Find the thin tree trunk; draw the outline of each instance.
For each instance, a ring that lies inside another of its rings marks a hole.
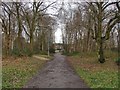
[[[5,52],[6,58],[9,54],[9,35],[7,34],[8,35],[4,35],[6,36],[5,41],[6,41],[5,48]]]
[[[19,11],[19,7],[16,3],[17,16],[17,19],[19,31],[18,32],[18,42],[17,40],[18,45],[17,43],[19,52],[20,54],[23,49],[22,46],[22,42],[21,38],[22,34],[22,24]]]
[[[32,54],[33,51],[33,35],[31,33],[30,38],[30,50]]]
[[[118,55],[120,58],[120,25],[117,27],[119,27],[118,30],[119,28],[118,33]]]
[[[9,22],[8,33],[6,30],[6,55],[7,57],[10,53],[10,32],[11,26],[11,22],[10,13],[9,16]],[[7,28],[6,27],[6,29],[7,29]]]

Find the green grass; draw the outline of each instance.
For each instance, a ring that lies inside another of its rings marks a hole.
[[[117,57],[117,53],[108,51],[105,51],[106,62],[103,64],[101,64],[98,62],[97,55],[95,52],[87,53],[81,53],[73,56],[69,56],[68,59],[68,60],[73,68],[74,68],[76,72],[86,83],[89,87],[94,88],[118,88],[119,81],[118,80],[118,67],[115,62],[115,60]]]
[[[26,84],[28,80],[34,75],[35,75],[35,72],[36,74],[38,70],[42,68],[46,61],[37,59],[32,57],[31,58],[29,57],[25,57],[21,58],[14,59],[14,58],[5,59],[3,60],[2,73],[2,88],[20,88],[25,85],[25,82]]]
[[[84,70],[85,69],[76,68],[76,71],[81,78],[83,78],[84,81],[85,79],[85,81],[88,85],[89,86],[92,88],[118,88],[118,72],[103,71],[99,72],[92,72]]]

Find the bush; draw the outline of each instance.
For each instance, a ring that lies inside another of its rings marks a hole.
[[[27,56],[31,57],[32,56],[32,52],[27,48],[25,48],[21,50],[17,48],[14,48],[11,53],[13,55],[17,56],[18,57],[23,56]]]
[[[47,55],[49,53],[46,51],[41,51],[40,54],[43,55]]]
[[[34,54],[27,48],[26,47],[23,51],[23,54],[29,56],[30,57]]]
[[[118,48],[111,48],[111,51],[118,52]]]
[[[40,52],[40,50],[38,49],[34,49],[33,52],[35,54],[39,54]]]
[[[14,48],[13,49],[11,53],[12,55],[17,56],[22,56],[19,50],[20,49]]]
[[[117,58],[115,62],[116,62],[117,65],[120,65],[120,57],[118,58]]]
[[[49,52],[50,50],[50,53],[55,53],[55,49],[54,48],[50,48]]]
[[[73,55],[78,55],[80,53],[76,51],[71,53]]]

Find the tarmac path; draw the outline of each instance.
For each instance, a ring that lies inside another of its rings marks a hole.
[[[45,68],[44,66],[42,70],[41,70],[30,80],[28,82],[24,87],[25,88],[88,88],[88,87],[81,78],[77,75],[76,74],[72,68],[70,66],[65,58],[65,56],[60,54],[61,53],[56,53],[54,56],[54,60],[52,60],[46,63]]]

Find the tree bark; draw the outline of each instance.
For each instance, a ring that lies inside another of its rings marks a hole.
[[[104,63],[105,61],[103,48],[103,40],[101,38],[99,45],[98,55],[98,59],[100,63]]]
[[[120,58],[120,25],[118,25],[118,55]]]
[[[21,52],[23,49],[22,42],[21,38],[22,40],[21,36],[22,38],[22,22],[20,16],[20,12],[19,11],[20,7],[18,3],[16,3],[16,7],[17,17],[17,21],[19,30],[18,33],[18,38],[17,36],[18,40],[18,43],[17,41],[18,44],[17,43],[19,52],[19,53],[23,53]]]
[[[30,51],[32,54],[33,50],[33,32],[31,32],[30,37]]]
[[[10,37],[11,31],[10,33],[11,25],[11,15],[9,13],[8,17],[9,15],[9,20],[8,33],[6,30],[6,56],[10,55]]]

